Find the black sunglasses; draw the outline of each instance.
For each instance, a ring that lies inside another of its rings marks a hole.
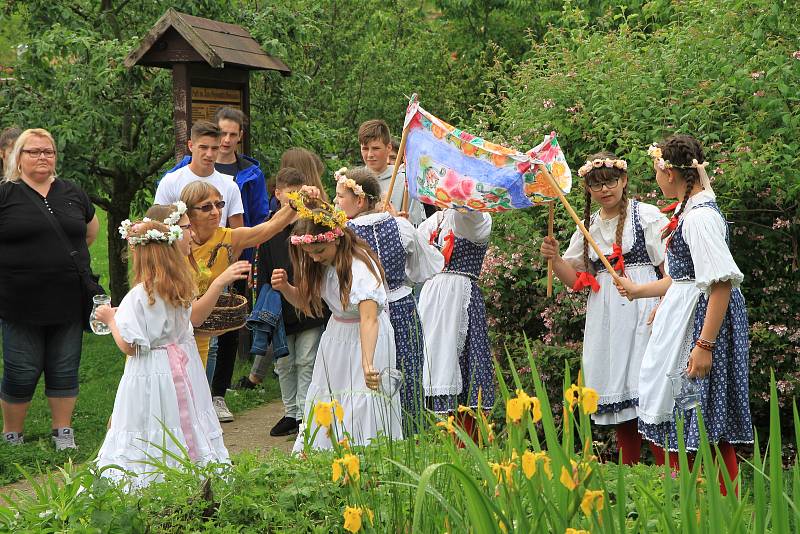
[[[195,209],[204,212],[210,212],[215,206],[218,210],[222,210],[226,205],[225,201],[217,201],[213,202],[199,206],[193,206],[192,210]]]

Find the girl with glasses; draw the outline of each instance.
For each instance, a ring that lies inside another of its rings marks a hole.
[[[575,291],[590,288],[586,311],[582,364],[585,384],[599,393],[598,411],[591,417],[597,425],[614,425],[618,444],[624,464],[636,464],[640,459],[641,440],[637,426],[637,410],[639,395],[639,370],[649,337],[651,317],[658,304],[658,298],[643,299],[632,303],[618,294],[611,276],[580,231],[575,231],[564,255],[559,255],[559,243],[552,237],[545,238],[540,250],[545,259],[553,260],[554,273],[564,283]],[[668,221],[655,206],[628,199],[627,162],[608,152],[601,152],[590,157],[577,173],[584,179],[585,200],[584,225],[617,272],[641,284],[659,279],[663,272],[664,249],[660,231]],[[600,208],[593,211],[593,204]]]

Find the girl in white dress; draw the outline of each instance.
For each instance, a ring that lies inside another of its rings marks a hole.
[[[552,259],[554,272],[562,282],[576,290],[590,288],[586,311],[582,364],[585,385],[599,393],[598,410],[591,418],[599,425],[614,425],[623,463],[630,465],[640,461],[641,439],[637,426],[637,407],[639,399],[639,373],[643,356],[650,334],[649,318],[659,302],[657,298],[644,299],[633,303],[618,294],[610,274],[580,231],[576,230],[564,255],[559,256],[559,243],[552,237],[545,238],[540,250],[545,259]],[[627,162],[608,152],[601,152],[590,157],[577,173],[584,179],[585,195],[584,225],[617,272],[640,284],[658,280],[663,272],[664,248],[660,232],[667,223],[666,218],[655,206],[627,199]],[[599,204],[600,209],[592,213],[592,202]]]
[[[393,216],[387,212],[375,209],[380,198],[380,185],[370,170],[365,167],[350,170],[340,169],[337,173],[336,203],[349,217],[348,226],[360,237],[366,241],[379,257],[385,273],[388,288],[389,314],[394,332],[398,368],[403,372],[403,382],[400,388],[400,398],[403,411],[403,431],[406,436],[417,432],[423,425],[424,394],[423,389],[424,338],[415,300],[412,291],[413,284],[421,284],[442,270],[444,263],[443,255],[423,237],[406,218]]]
[[[690,135],[673,135],[650,149],[658,184],[665,196],[678,199],[677,209],[665,231],[667,242],[667,269],[669,276],[660,281],[644,284],[622,279],[620,294],[636,299],[664,295],[653,325],[653,332],[642,361],[640,381],[639,429],[645,439],[668,449],[670,465],[677,470],[679,442],[677,432],[677,419],[684,418],[684,446],[690,453],[690,461],[700,446],[701,437],[698,413],[702,413],[708,442],[717,445],[731,480],[737,480],[738,464],[734,444],[753,443],[753,431],[749,403],[749,356],[748,323],[744,298],[739,288],[743,277],[730,252],[728,225],[716,202],[705,168],[704,154],[699,142]],[[667,373],[684,369],[696,380],[700,391],[700,403],[698,409],[682,410],[674,401]],[[655,460],[660,464],[665,463],[665,454],[661,449]],[[723,495],[727,488],[721,483]]]
[[[321,339],[306,400],[305,420],[294,446],[295,453],[303,450],[309,435],[314,438],[308,445],[317,449],[332,448],[332,439],[340,440],[347,434],[352,445],[365,445],[380,434],[396,438],[402,437],[399,395],[388,396],[378,391],[381,371],[396,368],[394,334],[389,317],[385,277],[377,256],[367,244],[346,227],[346,214],[324,202],[314,202],[310,209],[304,205],[308,200],[297,193],[288,195],[301,218],[292,231],[290,252],[297,286],[289,285],[285,270],[274,269],[271,279],[272,287],[281,292],[292,305],[311,316],[321,316],[323,299],[332,313]],[[332,422],[327,428],[318,428],[326,419]],[[336,402],[342,408],[327,405]]]
[[[199,464],[230,462],[223,442],[222,432],[213,407],[207,381],[193,336],[192,324],[200,325],[209,314],[222,288],[234,280],[246,278],[249,268],[246,261],[230,266],[202,299],[192,306],[196,291],[193,278],[185,260],[189,245],[189,224],[184,203],[177,203],[165,223],[145,219],[134,224],[124,221],[119,231],[129,243],[133,265],[133,287],[116,309],[104,305],[97,310],[97,319],[107,324],[119,349],[128,356],[115,400],[111,423],[96,460],[98,467],[115,466],[104,471],[103,476],[124,483],[129,491],[163,479],[152,461],[179,468],[181,462],[170,456],[187,457]]]

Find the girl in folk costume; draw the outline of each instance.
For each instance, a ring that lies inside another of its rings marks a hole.
[[[368,168],[348,170],[343,168],[336,173],[337,182],[336,199],[338,205],[350,219],[348,226],[376,252],[385,271],[388,288],[389,313],[394,333],[398,367],[403,373],[403,381],[400,391],[400,398],[404,413],[403,428],[406,435],[414,433],[419,424],[424,404],[424,395],[422,389],[424,346],[423,334],[412,289],[412,285],[424,282],[442,269],[444,262],[442,254],[419,235],[408,219],[393,216],[386,212],[375,210],[380,197],[380,184]]]
[[[189,252],[189,224],[185,204],[178,202],[164,223],[145,218],[134,224],[124,221],[120,229],[121,236],[128,241],[132,253],[134,286],[124,298],[117,309],[102,305],[96,312],[97,319],[107,324],[119,349],[128,356],[117,392],[110,427],[96,459],[99,467],[114,465],[133,474],[128,475],[115,467],[103,471],[103,476],[125,482],[130,489],[142,487],[162,477],[149,463],[158,458],[172,467],[179,467],[183,448],[195,463],[228,462],[228,453],[223,442],[221,429],[214,410],[201,361],[193,337],[192,324],[199,325],[206,319],[224,284],[246,277],[250,267],[238,263],[230,267],[209,290],[209,295],[195,307],[191,306],[197,293],[194,280],[184,258]]]
[[[423,385],[431,410],[440,414],[456,412],[460,405],[472,408],[492,409],[495,397],[494,370],[490,348],[484,299],[477,282],[490,237],[492,220],[488,213],[476,211],[462,212],[451,208],[432,215],[417,228],[420,235],[442,251],[446,263],[442,271],[425,284],[420,295],[418,308],[424,331],[426,349],[423,373]],[[474,437],[478,435],[475,420],[466,412],[455,414],[465,431]]]
[[[591,288],[587,302],[582,363],[585,384],[599,393],[598,410],[591,417],[597,425],[614,425],[623,463],[631,465],[640,461],[641,439],[637,426],[637,406],[639,395],[639,372],[643,355],[650,335],[649,318],[659,302],[655,297],[632,303],[618,294],[611,276],[579,229],[573,235],[564,256],[559,256],[559,243],[552,237],[545,237],[540,250],[545,258],[553,261],[554,273],[562,282],[576,290]],[[601,152],[590,157],[577,173],[584,179],[585,197],[584,225],[617,272],[638,283],[647,283],[659,279],[663,271],[664,249],[660,233],[668,220],[655,206],[628,199],[627,162],[608,152]],[[592,202],[600,205],[600,210],[592,212]]]
[[[678,199],[677,209],[665,230],[668,278],[647,284],[638,284],[631,280],[621,280],[620,293],[634,299],[664,295],[653,324],[651,339],[643,357],[640,378],[639,429],[645,439],[670,450],[670,461],[676,468],[678,444],[676,420],[683,416],[686,449],[696,452],[700,439],[697,411],[681,411],[674,402],[667,373],[685,368],[688,375],[697,378],[700,391],[700,408],[709,441],[718,445],[731,480],[737,478],[738,466],[733,443],[752,443],[753,435],[749,404],[748,368],[749,362],[748,323],[744,299],[739,288],[743,276],[733,259],[728,246],[729,230],[726,221],[717,204],[706,172],[703,151],[698,141],[689,135],[674,135],[659,145],[651,146],[649,153],[653,159],[657,182],[665,196]],[[664,463],[662,451],[656,461]]]
[[[332,313],[320,342],[305,405],[306,418],[294,446],[295,453],[303,449],[305,437],[304,426],[309,426],[309,435],[313,436],[312,448],[331,449],[333,439],[339,439],[348,432],[350,444],[364,445],[381,433],[394,438],[402,438],[399,400],[396,395],[390,398],[377,392],[382,369],[396,369],[394,334],[386,308],[388,303],[384,274],[377,256],[368,245],[346,226],[346,214],[322,201],[310,201],[299,193],[292,193],[287,196],[297,208],[300,218],[292,230],[290,255],[297,285],[289,285],[285,269],[274,269],[270,283],[294,306],[309,316],[323,316],[323,299]]]

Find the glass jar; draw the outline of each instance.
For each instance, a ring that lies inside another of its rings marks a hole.
[[[98,308],[103,305],[111,305],[111,298],[107,295],[97,295],[93,297],[93,308],[90,315],[90,327],[93,332],[98,335],[107,335],[111,333],[110,329],[108,325],[96,319],[96,312]]]
[[[689,377],[685,368],[672,371],[666,375],[671,380],[671,384],[673,397],[678,408],[685,411],[695,408],[700,405],[700,387],[696,379]]]

